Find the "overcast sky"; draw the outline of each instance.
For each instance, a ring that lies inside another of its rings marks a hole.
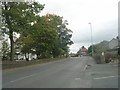
[[[68,24],[68,28],[72,30],[73,31],[72,38],[71,38],[74,43],[74,44],[70,46],[70,52],[76,53],[79,49],[79,48],[83,46],[88,47],[91,45],[91,35],[90,24],[87,23],[91,22],[92,23],[93,41],[94,45],[95,44],[104,40],[110,40],[118,35],[118,1],[120,0],[36,0],[34,1],[38,1],[42,4],[45,4],[45,7],[41,13],[44,15],[48,13],[53,14],[60,15],[58,16],[63,16],[64,20],[68,20],[69,26]]]

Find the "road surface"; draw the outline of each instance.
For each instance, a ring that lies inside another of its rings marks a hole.
[[[90,57],[88,56],[85,56],[81,57],[71,57],[64,60],[57,61],[44,64],[36,65],[29,66],[15,69],[5,70],[4,69],[3,74],[2,87],[5,88],[118,88],[118,73],[117,64],[95,64],[94,60]]]

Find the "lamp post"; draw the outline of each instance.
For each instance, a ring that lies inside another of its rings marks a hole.
[[[92,32],[92,23],[91,22],[87,23],[90,24],[91,35],[91,39],[92,51],[92,57],[93,55],[93,43]]]

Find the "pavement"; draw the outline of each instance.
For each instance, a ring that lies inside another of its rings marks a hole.
[[[118,65],[116,64],[96,64],[92,57],[87,56],[83,56],[81,57],[71,57],[67,58],[64,60],[57,61],[44,64],[34,65],[28,67],[18,68],[11,70],[3,70],[2,77],[2,87],[5,88],[118,88]]]
[[[86,72],[85,76],[86,75],[85,77],[89,76],[89,80],[91,77],[91,84],[92,82],[91,88],[118,88],[119,84],[118,86],[118,76],[119,78],[118,73],[118,65],[116,64],[96,64],[98,65],[94,65],[90,67],[87,69],[86,68],[85,74]]]

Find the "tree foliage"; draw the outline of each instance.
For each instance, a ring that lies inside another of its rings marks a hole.
[[[63,17],[53,14],[47,14],[43,16],[40,16],[40,13],[43,9],[44,7],[45,6],[36,2],[2,2],[2,12],[3,10],[2,17],[2,24],[3,22],[2,29],[3,33],[9,35],[10,43],[10,60],[13,60],[14,58],[14,54],[15,50],[13,49],[19,49],[19,52],[26,55],[30,53],[38,55],[37,56],[37,58],[48,58],[62,56],[67,55],[69,51],[69,45],[73,44],[73,42],[71,40],[72,35],[72,31],[71,30],[67,28],[68,23],[67,20],[63,20]],[[18,33],[20,37],[15,40],[14,39],[14,33]],[[29,58],[26,58],[26,60],[29,60]]]
[[[9,49],[8,40],[7,39],[3,41],[2,44],[1,52],[2,54],[2,60],[5,61],[3,60],[8,60],[9,58]]]
[[[23,33],[24,31],[24,33],[28,32],[28,31],[30,27],[32,22],[35,22],[36,18],[35,20],[35,16],[44,8],[44,5],[42,5],[36,2],[31,3],[29,2],[2,2],[2,21],[3,25],[1,26],[3,26],[2,30],[8,35],[9,35],[10,40],[10,44],[11,48],[10,47],[11,53],[10,58],[11,62],[14,58],[14,42],[15,42],[13,38],[13,33],[15,32],[19,33]]]

